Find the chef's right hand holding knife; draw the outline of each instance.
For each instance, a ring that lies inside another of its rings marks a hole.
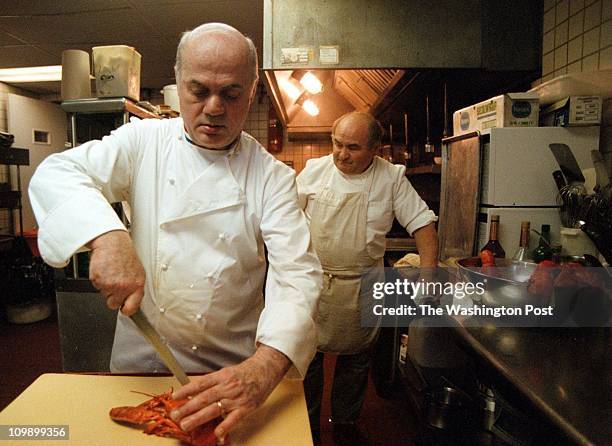
[[[119,230],[108,232],[99,236],[91,241],[88,246],[92,250],[89,267],[89,279],[105,298],[110,309],[116,309],[121,308],[121,312],[127,316],[134,314],[139,308],[144,295],[145,273],[144,267],[138,257],[128,232]]]

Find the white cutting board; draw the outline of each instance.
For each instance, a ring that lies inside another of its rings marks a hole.
[[[140,429],[118,424],[111,420],[108,414],[112,407],[137,405],[150,398],[130,391],[134,390],[158,395],[179,384],[173,377],[146,377],[99,375],[43,374],[0,413],[0,425],[69,425],[69,440],[20,440],[13,443],[22,446],[33,444],[49,446],[86,445],[123,445],[138,446],[143,445],[176,446],[181,444],[178,440],[147,435]],[[230,445],[241,446],[282,445],[311,446],[312,442],[303,391],[302,382],[295,380],[283,380],[259,409],[246,417],[238,428],[230,434]]]

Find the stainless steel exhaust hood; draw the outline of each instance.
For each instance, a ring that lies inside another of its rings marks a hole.
[[[439,0],[433,3],[416,0],[264,0],[264,41],[262,66],[269,94],[290,138],[305,134],[329,133],[331,125],[338,116],[350,110],[368,110],[376,115],[410,84],[416,73],[422,70],[458,68],[489,70],[534,70],[539,64],[539,50],[532,42],[539,42],[541,28],[539,3],[531,0],[516,0],[510,3],[500,0]],[[323,92],[314,95],[304,94],[298,80],[305,71],[312,71],[323,83]],[[304,102],[309,99],[318,106],[319,114],[313,117],[304,110]],[[299,88],[296,93],[287,83]]]
[[[291,139],[316,136],[327,137],[331,131],[331,126],[336,118],[347,112],[355,110],[375,113],[405,74],[405,70],[391,69],[370,70],[288,70],[266,71],[265,76],[269,94],[273,101],[277,112]],[[322,92],[311,95],[299,82],[299,78],[305,73],[314,74],[322,84]],[[316,115],[310,114],[306,103],[309,99],[319,111]]]

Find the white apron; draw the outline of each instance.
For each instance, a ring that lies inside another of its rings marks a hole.
[[[328,184],[334,168],[328,169],[323,181],[323,189],[315,195],[311,216],[310,228],[313,245],[319,257],[324,273],[323,289],[321,293],[316,321],[318,334],[318,351],[340,354],[354,354],[367,350],[375,340],[378,332],[378,327],[362,327],[362,312],[371,312],[372,303],[371,292],[372,281],[379,279],[381,268],[372,269],[381,260],[370,257],[366,244],[366,231],[368,199],[376,171],[374,162],[373,170],[365,183],[363,190],[358,192],[344,193],[333,191]]]

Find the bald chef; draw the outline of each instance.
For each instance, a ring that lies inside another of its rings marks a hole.
[[[304,375],[315,350],[316,333],[313,317],[321,284],[320,264],[310,245],[309,228],[297,201],[294,171],[272,157],[256,140],[242,130],[258,84],[257,54],[252,41],[227,24],[210,23],[183,34],[178,47],[175,69],[181,110],[181,118],[137,120],[123,126],[102,139],[50,156],[40,165],[30,184],[30,197],[40,226],[39,245],[46,262],[62,268],[74,252],[85,245],[91,248],[90,277],[112,308],[123,307],[118,316],[110,370],[122,372],[147,372],[166,370],[159,358],[128,317],[140,307],[188,372],[209,374],[192,377],[190,383],[175,391],[175,398],[193,397],[171,415],[186,431],[223,414],[225,419],[214,431],[220,440],[245,416],[263,402],[287,372],[298,378]],[[128,201],[132,210],[131,238],[108,202]],[[266,272],[265,243],[269,259],[264,301],[262,293]]]
[[[319,421],[323,384],[323,352],[337,354],[331,404],[334,432],[351,432],[360,412],[366,390],[370,359],[369,350],[377,336],[378,327],[362,327],[361,313],[371,299],[372,282],[384,280],[383,258],[385,251],[385,237],[395,217],[415,239],[423,267],[436,267],[438,251],[435,224],[437,218],[420,197],[405,176],[405,167],[389,163],[376,155],[381,143],[382,127],[369,113],[353,112],[340,117],[332,126],[333,151],[331,155],[309,160],[297,179],[299,200],[309,222],[312,241],[324,269],[324,282],[316,320],[318,332],[318,351],[308,370],[304,385],[313,435],[316,439],[319,433]],[[371,271],[366,279],[363,274],[367,270]]]

